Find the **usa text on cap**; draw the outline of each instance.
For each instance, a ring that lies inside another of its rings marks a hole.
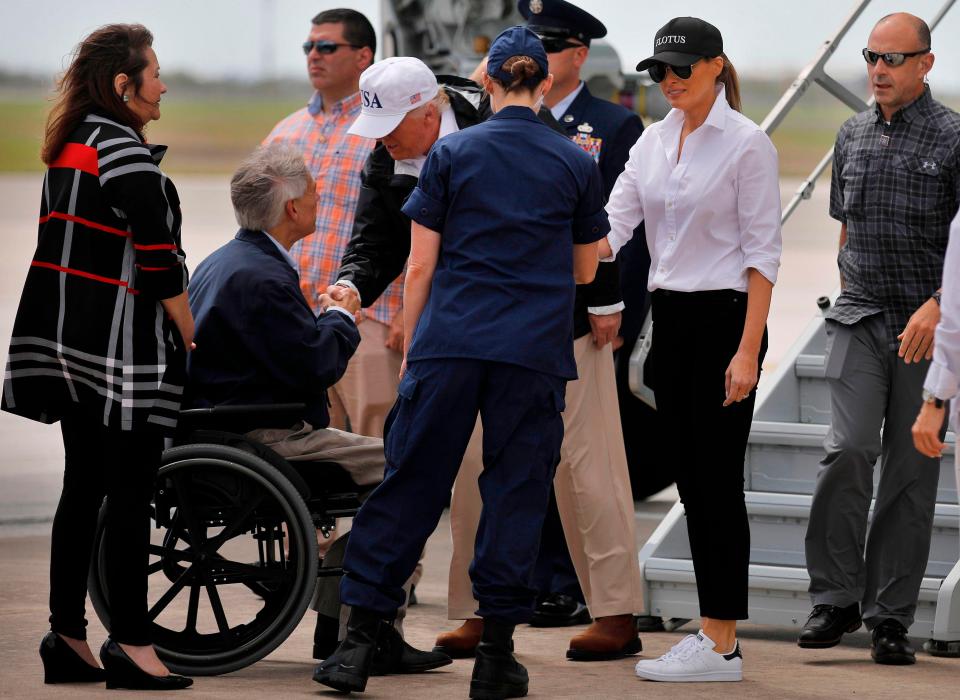
[[[397,127],[407,113],[425,104],[437,94],[439,87],[435,76],[423,62],[413,57],[391,57],[370,66],[360,76],[361,113],[348,130],[350,134],[376,139],[385,137]]]

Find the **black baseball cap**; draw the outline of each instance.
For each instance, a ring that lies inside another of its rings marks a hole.
[[[655,33],[654,55],[637,64],[636,68],[638,72],[645,70],[656,63],[661,63],[678,66],[690,66],[702,57],[716,57],[723,53],[723,41],[719,30],[713,25],[698,18],[690,17],[678,17],[671,20]]]

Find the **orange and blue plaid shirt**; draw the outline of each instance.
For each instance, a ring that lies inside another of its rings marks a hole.
[[[279,122],[265,140],[264,144],[280,142],[302,151],[309,169],[315,178],[318,200],[315,233],[295,244],[291,251],[298,264],[303,294],[312,307],[317,310],[317,294],[336,281],[342,256],[351,236],[363,165],[375,144],[374,140],[348,134],[347,130],[360,113],[361,105],[360,94],[356,93],[332,105],[326,114],[321,110],[322,98],[317,92],[307,106]],[[391,284],[377,302],[366,310],[369,317],[386,324],[390,323],[402,307],[402,278]]]

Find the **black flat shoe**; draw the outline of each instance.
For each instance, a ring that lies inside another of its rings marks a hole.
[[[829,648],[838,645],[844,634],[855,632],[862,624],[859,604],[855,604],[843,608],[835,606],[822,604],[814,607],[798,638],[798,645],[802,648]]]
[[[871,655],[876,663],[887,665],[910,665],[916,663],[915,650],[908,638],[906,629],[900,622],[890,619],[886,619],[872,631],[872,640]]]
[[[157,690],[177,690],[187,688],[193,684],[193,679],[184,676],[173,674],[165,676],[154,676],[142,670],[123,650],[120,646],[108,638],[100,648],[100,658],[106,673],[106,689]]]
[[[92,666],[83,659],[56,633],[51,631],[46,634],[41,641],[39,652],[44,668],[44,682],[48,684],[71,683],[96,683],[103,682],[106,677],[105,671],[98,667]]]

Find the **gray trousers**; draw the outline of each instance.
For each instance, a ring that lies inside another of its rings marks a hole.
[[[382,439],[347,432],[332,428],[314,429],[309,423],[301,422],[290,429],[260,429],[249,432],[247,436],[268,446],[287,460],[296,461],[336,462],[349,473],[353,481],[360,485],[378,484],[383,480],[385,460]],[[345,635],[345,623],[351,608],[340,605],[338,577],[322,577],[318,579],[312,606],[319,614],[341,620],[340,639]],[[323,560],[323,568],[341,567],[349,535],[348,532],[335,540]],[[394,626],[403,634],[402,623],[405,616],[412,583],[412,579],[405,584],[406,600],[398,610]]]
[[[939,472],[939,460],[922,456],[913,446],[911,428],[922,404],[922,387],[930,361],[907,364],[889,349],[882,315],[874,315],[849,326],[827,320],[828,339],[826,373],[831,395],[832,421],[815,490],[805,544],[812,603],[845,607],[859,602],[867,629],[872,629],[886,619],[894,619],[909,628],[913,622],[918,594],[928,559]],[[873,471],[877,458],[882,455],[881,470],[872,522],[867,540],[867,519],[873,493]]]

